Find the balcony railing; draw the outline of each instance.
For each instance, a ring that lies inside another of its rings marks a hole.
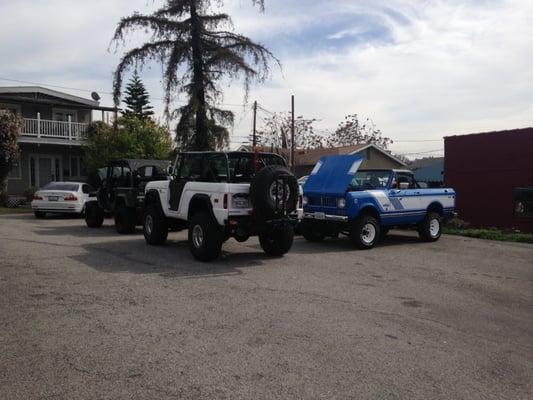
[[[39,138],[51,138],[69,140],[85,140],[88,124],[69,121],[60,121],[46,120],[38,118],[34,119],[24,118],[24,123],[22,135],[27,136],[31,136]]]

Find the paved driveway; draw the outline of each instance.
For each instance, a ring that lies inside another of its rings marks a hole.
[[[36,220],[30,215],[0,217],[0,398],[5,399],[220,399],[356,398],[370,399],[532,399],[533,341],[533,246],[501,243],[447,236],[433,244],[420,243],[413,234],[397,232],[373,251],[353,251],[346,240],[328,241],[320,245],[297,239],[290,255],[280,259],[266,258],[255,239],[243,244],[228,242],[222,260],[209,265],[194,262],[188,252],[184,233],[171,234],[169,245],[159,248],[147,247],[141,234],[119,237],[111,226],[89,231],[79,219]]]

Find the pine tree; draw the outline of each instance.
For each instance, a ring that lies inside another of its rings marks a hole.
[[[269,61],[273,60],[277,61],[268,49],[244,36],[233,32],[230,16],[224,13],[216,12],[216,8],[225,2],[221,0],[165,0],[162,7],[150,15],[134,14],[121,20],[116,29],[113,39],[117,43],[124,43],[124,36],[136,30],[141,30],[151,34],[150,39],[145,43],[126,52],[115,70],[113,87],[115,103],[120,97],[123,75],[129,67],[138,65],[142,67],[152,61],[162,62],[166,110],[167,115],[179,115],[176,136],[179,147],[183,149],[205,150],[223,147],[227,143],[229,134],[228,127],[232,125],[234,118],[233,112],[217,107],[222,97],[222,93],[219,83],[223,78],[244,78],[246,94],[252,80],[263,81],[269,74]],[[185,94],[188,98],[186,104],[173,113],[169,112],[169,103],[178,94]],[[262,8],[265,0],[251,0]]]
[[[146,118],[151,117],[154,113],[149,101],[149,95],[136,70],[135,70],[125,90],[125,96],[123,101],[126,105],[125,115],[134,115],[141,118]]]

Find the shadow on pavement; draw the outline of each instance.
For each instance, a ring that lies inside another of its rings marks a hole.
[[[121,235],[116,232],[113,220],[111,219],[106,219],[103,226],[99,228],[88,228],[84,220],[80,220],[79,224],[73,225],[69,224],[61,225],[55,223],[52,225],[46,224],[46,220],[39,220],[40,225],[35,228],[35,232],[40,235],[47,236],[60,236],[69,235],[77,237],[112,236],[131,236],[142,235],[142,228],[138,226],[133,234]]]
[[[358,249],[353,246],[349,238],[341,234],[338,238],[326,238],[324,241],[316,243],[306,241],[303,237],[295,238],[295,241],[290,253],[299,254],[317,254],[327,252],[356,252],[364,251]],[[421,242],[417,235],[409,231],[393,231],[377,243],[376,247],[403,246],[426,244],[426,243]]]
[[[169,240],[165,246],[150,246],[146,244],[143,237],[132,236],[131,240],[123,241],[104,242],[88,244],[82,246],[86,253],[79,255],[72,256],[73,259],[98,271],[109,273],[116,273],[127,272],[141,274],[157,274],[166,278],[209,277],[225,275],[241,275],[240,268],[253,267],[263,265],[265,261],[271,259],[262,252],[250,251],[241,252],[247,248],[243,247],[232,253],[224,251],[219,259],[210,263],[203,263],[195,260],[190,253],[187,241],[183,240]]]

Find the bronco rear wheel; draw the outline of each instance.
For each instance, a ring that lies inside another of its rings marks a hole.
[[[223,240],[223,235],[218,225],[208,213],[204,212],[198,212],[193,215],[190,222],[188,234],[189,247],[192,255],[196,260],[207,262],[214,260],[220,256]]]
[[[294,229],[289,223],[281,223],[280,224],[270,227],[265,228],[262,232],[259,233],[259,238],[260,244],[265,253],[272,256],[279,257],[287,253],[292,247],[294,236]]]

